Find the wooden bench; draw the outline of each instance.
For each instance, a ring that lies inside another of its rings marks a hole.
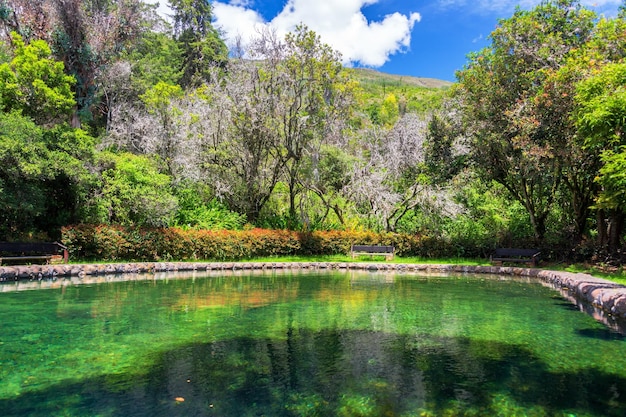
[[[534,267],[539,264],[541,252],[537,249],[529,249],[507,248],[497,248],[491,257],[491,262],[500,262],[523,263],[532,263]]]
[[[385,260],[391,260],[394,256],[395,250],[394,246],[370,245],[351,245],[351,255],[353,259],[357,256],[366,255],[374,256],[375,255],[380,255],[385,256]]]
[[[67,247],[57,242],[0,242],[0,265],[4,263],[15,263],[44,262],[48,264],[54,259],[62,259],[66,264],[69,259]]]

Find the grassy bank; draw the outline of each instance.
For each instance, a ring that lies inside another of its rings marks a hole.
[[[356,262],[381,262],[399,264],[430,264],[481,265],[491,265],[489,259],[475,258],[459,258],[455,257],[443,258],[403,257],[395,256],[393,260],[386,260],[384,256],[361,256],[354,259],[348,255],[324,255],[320,256],[275,256],[244,259],[237,262],[341,262],[349,263]],[[621,268],[610,267],[602,265],[582,264],[568,264],[570,265],[544,263],[539,266],[543,269],[572,272],[577,273],[586,273],[597,277],[604,278],[626,286],[626,272]],[[74,264],[95,263],[109,263],[112,261],[102,260],[98,261],[86,260],[78,260],[74,259],[69,262]],[[189,262],[200,261],[198,260],[184,260]]]

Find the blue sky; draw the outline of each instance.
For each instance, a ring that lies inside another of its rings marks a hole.
[[[538,4],[539,0],[312,0],[223,0],[213,1],[214,25],[222,30],[228,45],[238,37],[244,42],[254,36],[257,30],[264,26],[272,26],[281,35],[294,29],[297,24],[303,23],[320,35],[323,41],[342,53],[345,65],[367,67],[390,73],[455,81],[455,71],[463,68],[468,53],[479,50],[488,45],[488,36],[496,26],[499,19],[511,17],[517,5],[527,10]],[[621,0],[581,0],[581,4],[607,16],[614,16]]]

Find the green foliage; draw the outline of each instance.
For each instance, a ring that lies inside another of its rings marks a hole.
[[[585,139],[587,146],[591,148],[610,149],[625,143],[622,134],[626,128],[626,63],[613,63],[605,66],[590,77],[578,84],[576,100],[579,106],[576,114],[578,127]]]
[[[432,80],[409,77],[392,76],[368,70],[359,69],[351,71],[353,78],[358,81],[359,91],[359,106],[368,117],[370,122],[376,125],[385,125],[392,126],[399,116],[412,112],[420,114],[428,114],[441,108],[449,84]]]
[[[182,52],[183,62],[181,84],[185,86],[196,86],[210,79],[210,70],[212,66],[224,67],[228,58],[228,50],[218,31],[212,26],[212,11],[210,2],[206,0],[170,0],[170,6],[174,13],[173,19],[175,36]]]
[[[46,190],[47,199],[46,204],[46,213],[38,222],[38,226],[57,237],[61,226],[81,221],[84,217],[89,190],[98,179],[89,169],[93,164],[95,156],[95,147],[96,139],[83,130],[70,128],[67,124],[63,124],[44,131],[43,136],[44,142],[49,151],[49,168],[55,178],[42,181],[42,185]]]
[[[457,256],[485,256],[497,247],[521,246],[532,245],[533,232],[526,210],[519,202],[511,202],[505,189],[500,184],[494,183],[487,185],[468,178],[468,182],[457,189],[456,199],[466,210],[443,225],[444,233],[457,249]],[[481,252],[475,253],[469,252],[477,249]]]
[[[43,215],[45,211],[46,196],[41,182],[51,177],[48,169],[49,153],[44,145],[41,129],[30,119],[15,113],[0,113],[0,239],[3,240],[24,232],[33,230],[35,219]]]
[[[83,131],[70,129],[66,126],[58,126],[49,130],[45,130],[36,125],[31,119],[16,113],[0,113],[0,239],[13,238],[35,231],[44,231],[55,237],[62,225],[80,220],[79,216],[81,204],[84,200],[85,187],[92,178],[84,165],[90,160],[93,149],[94,139]]]
[[[433,183],[444,183],[450,180],[459,173],[466,163],[467,156],[464,154],[457,153],[454,147],[458,138],[462,135],[459,127],[455,125],[449,117],[433,114],[428,123],[428,131],[426,141],[424,146],[425,156],[424,154],[426,172]]]
[[[215,198],[210,196],[208,192],[204,191],[199,187],[189,187],[176,190],[176,194],[179,202],[179,207],[174,222],[175,227],[212,230],[237,230],[242,229],[245,223],[245,216],[229,210],[225,205]]]
[[[621,63],[606,64],[605,66],[588,78],[578,84],[576,99],[578,107],[575,117],[580,132],[583,136],[589,152],[602,152],[601,157],[602,166],[599,171],[596,181],[602,188],[596,202],[598,208],[603,208],[623,210],[626,199],[626,182],[623,177],[624,168],[626,168],[624,148],[626,141],[622,136],[626,125],[626,64]]]
[[[626,146],[621,148],[621,152],[618,153],[608,150],[603,153],[601,158],[604,165],[600,170],[596,181],[602,186],[602,191],[595,204],[600,208],[620,210],[626,212]]]
[[[47,147],[51,153],[51,163],[56,166],[57,171],[62,171],[72,176],[79,177],[87,173],[85,165],[93,162],[95,151],[96,139],[84,130],[72,128],[66,124],[60,124],[44,131],[43,137]]]
[[[584,46],[591,35],[595,17],[592,12],[581,7],[576,0],[545,1],[530,11],[518,9],[510,19],[503,20],[491,35],[492,45],[469,57],[470,61],[463,71],[458,73],[467,119],[471,127],[472,144],[472,156],[476,166],[486,179],[499,182],[527,209],[538,242],[545,238],[546,220],[556,199],[568,157],[567,150],[572,148],[570,140],[574,134],[569,117],[571,104],[565,91],[552,95],[554,83],[550,75],[566,65],[568,56]]]
[[[115,154],[108,152],[104,152],[98,155],[98,163],[102,169],[101,176],[102,183],[98,192],[93,201],[95,217],[92,221],[126,225],[136,225],[165,226],[171,224],[178,206],[178,202],[172,191],[169,176],[160,173],[156,161],[149,157],[135,155],[128,153]]]
[[[140,39],[135,46],[126,57],[129,61],[133,63],[131,80],[135,89],[139,94],[143,94],[147,90],[160,82],[162,82],[172,85],[178,84],[182,75],[182,53],[178,44],[170,37],[167,34],[158,32],[146,32]]]
[[[26,46],[20,35],[12,33],[13,52],[14,56],[11,62],[0,64],[0,106],[3,111],[20,111],[25,115],[30,117],[39,123],[48,123],[57,119],[64,115],[68,115],[76,103],[73,97],[72,87],[75,82],[74,78],[64,74],[64,63],[52,60],[50,47],[44,40],[35,40]]]
[[[182,97],[184,94],[183,89],[178,85],[172,84],[162,81],[160,81],[152,87],[148,89],[145,93],[140,96],[140,98],[150,112],[161,114],[166,114],[172,99]]]
[[[316,167],[316,179],[319,186],[327,192],[331,190],[335,191],[339,191],[349,182],[349,170],[355,162],[355,158],[335,146],[326,145],[321,147],[319,161]]]

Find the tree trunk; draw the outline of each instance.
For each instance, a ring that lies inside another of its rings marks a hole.
[[[297,184],[293,179],[289,183],[289,218],[288,220],[290,229],[294,229],[296,225],[296,199],[297,189],[296,191]]]
[[[70,120],[70,126],[75,129],[81,128],[81,123],[80,118],[78,113],[78,109],[79,108],[75,107],[72,112]]]
[[[604,210],[600,209],[596,210],[597,232],[597,247],[604,249],[608,244],[608,232],[607,221]]]
[[[541,243],[545,237],[546,227],[546,222],[547,213],[542,213],[541,215],[537,215],[534,211],[528,210],[530,218],[531,226],[532,224],[534,236],[537,243]]]
[[[609,214],[608,245],[609,252],[612,256],[618,254],[621,247],[621,236],[623,231],[624,219],[624,215],[623,211],[619,210],[611,210]]]

